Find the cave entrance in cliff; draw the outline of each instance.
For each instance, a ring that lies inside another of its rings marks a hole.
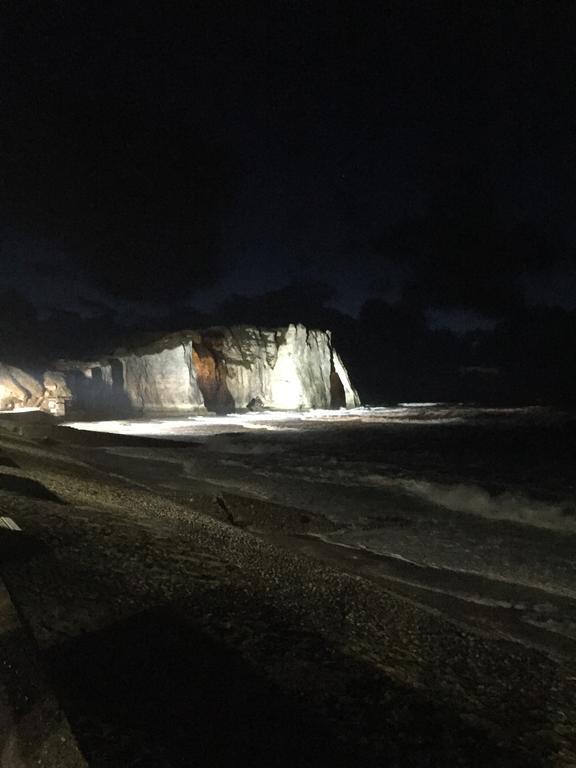
[[[346,406],[346,399],[345,390],[339,375],[335,370],[332,370],[330,377],[330,406],[334,409],[338,409]]]
[[[110,363],[111,373],[112,387],[114,391],[124,391],[124,371],[122,363],[118,360],[111,360]]]
[[[221,352],[222,344],[222,338],[216,335],[207,335],[202,337],[201,341],[193,342],[192,353],[193,362],[196,372],[198,385],[204,400],[205,407],[210,411],[220,414],[235,412],[235,402],[228,388],[226,380],[226,364]]]
[[[73,411],[84,412],[89,412],[91,403],[90,392],[90,381],[86,375],[86,371],[78,369],[74,369],[67,372],[66,377],[66,381],[69,388],[72,393],[72,407]]]

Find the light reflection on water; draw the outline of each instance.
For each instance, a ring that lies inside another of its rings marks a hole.
[[[361,407],[352,409],[293,411],[269,411],[254,413],[237,413],[224,416],[208,415],[179,415],[150,418],[121,419],[100,421],[67,422],[62,425],[76,429],[136,436],[156,436],[161,437],[243,431],[247,429],[269,431],[296,431],[304,428],[358,424],[415,423],[438,424],[463,421],[471,416],[499,414],[522,414],[529,409],[479,409],[428,403],[406,403],[398,406],[376,407]]]

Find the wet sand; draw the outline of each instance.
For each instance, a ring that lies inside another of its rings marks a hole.
[[[8,433],[0,439],[0,507],[23,528],[23,533],[0,532],[2,573],[14,601],[38,645],[40,657],[90,766],[288,765],[493,766],[575,765],[576,675],[570,651],[549,654],[454,619],[439,606],[425,605],[407,590],[403,592],[316,551],[310,535],[330,522],[290,508],[283,511],[283,528],[274,525],[279,509],[199,485],[185,496],[152,489],[159,467],[141,465],[146,477],[131,482],[113,474],[77,461],[84,448],[36,436],[36,442]]]

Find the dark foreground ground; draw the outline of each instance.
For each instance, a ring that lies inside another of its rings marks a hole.
[[[39,653],[39,660],[89,766],[505,766],[576,766],[576,667],[569,655],[552,655],[461,624],[390,589],[295,551],[285,541],[280,547],[237,526],[255,507],[242,498],[227,495],[225,505],[205,491],[191,494],[187,503],[77,462],[74,448],[39,430],[34,439],[0,431],[0,514],[16,521],[23,531],[0,530],[0,567],[5,583]],[[296,511],[284,510],[294,529],[311,523]],[[1,734],[0,755],[9,735]]]

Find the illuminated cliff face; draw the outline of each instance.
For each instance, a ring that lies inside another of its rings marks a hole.
[[[91,363],[62,362],[59,369],[64,370],[73,395],[70,405],[86,412],[131,413],[211,411],[217,413],[227,413],[246,408],[251,401],[261,402],[265,408],[284,410],[351,407],[359,405],[359,400],[340,358],[333,348],[330,332],[309,330],[299,325],[291,325],[286,328],[269,330],[246,326],[185,332],[164,337],[146,347],[119,353],[108,359]]]
[[[10,410],[14,408],[31,407],[36,407],[40,405],[42,401],[44,393],[44,388],[36,379],[27,373],[20,369],[12,366],[0,364],[0,410]]]

